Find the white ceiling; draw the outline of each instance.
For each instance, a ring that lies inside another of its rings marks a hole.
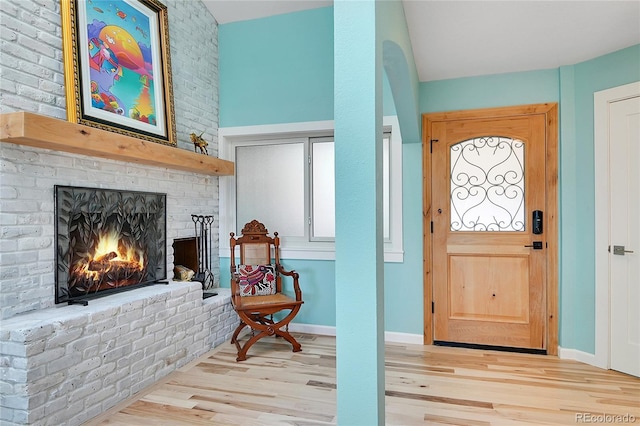
[[[640,0],[581,0],[520,0],[502,1],[474,0],[467,1],[403,0],[415,61],[420,81],[426,81],[491,74],[554,68],[580,62],[640,43]],[[332,5],[332,0],[202,0],[220,24],[263,17]]]

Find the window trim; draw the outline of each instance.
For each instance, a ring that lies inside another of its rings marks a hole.
[[[314,197],[308,196],[314,193],[314,168],[315,164],[314,155],[314,144],[329,142],[333,144],[334,152],[335,157],[335,140],[334,136],[325,136],[323,137],[309,137],[309,150],[307,158],[309,159],[308,176],[308,189],[305,195],[305,200],[306,206],[309,210],[307,217],[309,221],[308,226],[309,242],[335,242],[335,237],[325,237],[315,236],[314,231],[315,222],[314,203]],[[334,221],[334,235],[335,233],[335,219]]]
[[[218,128],[218,148],[219,158],[231,161],[235,161],[235,147],[238,142],[246,143],[269,140],[316,137],[334,133],[334,120],[249,126]],[[384,116],[383,121],[384,132],[391,132],[390,151],[390,188],[389,193],[390,215],[390,241],[384,241],[384,262],[403,262],[404,258],[402,231],[402,142],[397,116]],[[235,208],[236,204],[235,189],[235,174],[231,176],[219,176],[219,257],[230,257],[229,232],[236,229]],[[281,246],[281,257],[290,259],[335,260],[335,242],[328,241],[287,242],[283,240]]]

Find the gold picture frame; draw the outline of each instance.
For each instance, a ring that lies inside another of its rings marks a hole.
[[[172,146],[177,146],[170,57],[167,8],[157,0],[60,0],[62,21],[64,68],[67,115],[68,121],[118,133],[137,138]]]

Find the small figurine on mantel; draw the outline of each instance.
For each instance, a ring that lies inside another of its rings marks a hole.
[[[203,132],[199,135],[194,134],[196,133],[191,133],[190,136],[192,143],[193,141],[194,147],[194,151],[195,153],[199,149],[202,154],[208,155],[208,152],[206,147],[208,146],[208,142],[201,137],[205,133]]]

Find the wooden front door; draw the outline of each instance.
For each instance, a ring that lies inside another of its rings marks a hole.
[[[555,211],[548,211],[547,179],[556,177],[547,176],[547,134],[548,118],[546,113],[522,113],[521,108],[444,114],[440,117],[427,115],[425,134],[428,138],[430,176],[424,182],[430,187],[429,224],[429,245],[432,287],[432,341],[547,350],[547,307],[549,244],[556,245],[556,240],[549,241],[550,218],[555,218]]]

